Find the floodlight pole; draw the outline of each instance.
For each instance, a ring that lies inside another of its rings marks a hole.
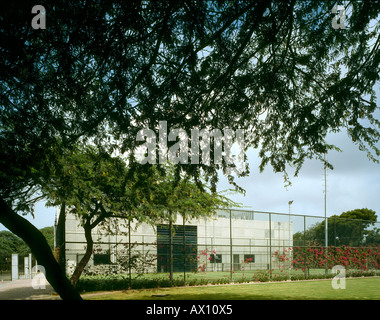
[[[290,229],[291,219],[291,206],[293,202],[293,200],[292,200],[288,202],[289,208],[289,224],[288,228],[289,242],[289,249],[291,246],[291,233]]]
[[[288,226],[289,244],[289,250],[288,248],[289,254],[289,258],[288,256],[289,262],[289,266],[288,271],[289,281],[291,277],[291,260],[290,256],[291,240],[291,232],[290,228],[291,222],[291,206],[293,202],[293,200],[292,200],[288,202],[289,208],[289,221]]]
[[[327,211],[327,175],[326,156],[326,152],[324,155],[324,189],[325,187],[324,194],[324,206],[325,224],[325,253],[327,257],[328,243],[328,230]],[[327,275],[328,270],[327,269],[327,261],[325,271]]]
[[[326,173],[327,169],[326,164],[326,152],[324,155],[325,164],[324,162],[324,188],[325,186],[324,195],[324,207],[325,225],[325,246],[327,250],[328,244],[328,237],[327,214],[327,177]]]

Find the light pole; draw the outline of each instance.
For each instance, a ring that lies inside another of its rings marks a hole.
[[[324,155],[324,188],[325,186],[324,195],[324,207],[325,225],[325,253],[327,257],[328,243],[328,230],[327,211],[327,175],[326,156],[326,152]],[[327,267],[327,263],[326,261],[325,271],[326,275],[328,272]]]
[[[292,200],[288,202],[289,208],[289,224],[288,228],[289,240],[289,247],[291,247],[291,235],[290,231],[291,215],[291,206],[293,202],[293,200]]]
[[[289,218],[288,229],[289,243],[288,248],[289,246],[289,256],[288,254],[289,264],[288,272],[289,280],[290,280],[291,262],[290,252],[291,244],[291,232],[290,228],[291,224],[291,206],[293,202],[293,200],[292,200],[288,202],[289,208]]]

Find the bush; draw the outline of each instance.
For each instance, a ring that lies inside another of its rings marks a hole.
[[[215,284],[226,284],[231,283],[230,278],[209,279],[205,278],[182,280],[184,279],[175,279],[171,280],[168,278],[138,278],[130,280],[127,275],[98,275],[90,276],[86,275],[81,277],[76,285],[79,292],[87,291],[109,291],[135,289],[145,289],[160,288],[178,286],[190,286]],[[233,280],[234,283],[260,282],[277,281],[289,281],[289,276],[285,274],[270,274],[267,270],[262,270],[257,272],[251,277],[243,277]],[[295,281],[299,280],[324,279],[330,279],[336,276],[335,274],[322,274],[309,274],[311,275],[299,274],[291,275],[290,280]],[[380,276],[380,270],[366,271],[354,271],[350,270],[346,272],[346,277],[357,277]]]

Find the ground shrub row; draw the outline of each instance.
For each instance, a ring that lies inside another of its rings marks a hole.
[[[228,278],[210,279],[205,278],[199,279],[191,279],[185,280],[181,279],[155,278],[144,279],[146,278],[131,279],[126,275],[108,275],[86,276],[81,277],[77,284],[77,288],[80,292],[101,291],[109,291],[135,289],[145,289],[160,288],[178,286],[192,286],[201,285],[237,283],[258,282],[281,281],[289,281],[289,276],[285,274],[271,274],[268,272],[259,272],[252,277],[241,277],[237,278],[232,281]],[[311,274],[309,275],[301,274],[291,275],[290,280],[295,281],[303,280],[330,279],[337,275],[331,274]],[[380,270],[375,271],[347,271],[345,276],[348,278],[353,277],[357,277],[380,276]]]

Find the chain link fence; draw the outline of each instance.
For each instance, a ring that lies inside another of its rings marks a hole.
[[[281,213],[238,210],[219,210],[215,217],[188,221],[178,215],[175,221],[163,223],[152,226],[145,224],[136,224],[123,218],[113,218],[94,231],[95,247],[92,257],[85,271],[86,275],[105,274],[119,274],[127,276],[132,280],[140,277],[151,279],[156,277],[187,280],[197,278],[236,280],[237,279],[256,280],[262,277],[303,278],[311,275],[329,273],[334,265],[341,265],[348,270],[359,272],[380,270],[380,223],[371,221],[330,218],[304,215],[292,215]],[[84,233],[75,217],[68,217],[66,224],[66,236],[65,251],[67,264],[66,270],[69,275],[83,256],[86,246],[84,239]],[[327,239],[324,235],[327,221]]]

